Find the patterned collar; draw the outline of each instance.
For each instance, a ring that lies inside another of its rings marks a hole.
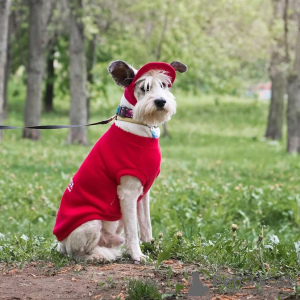
[[[116,114],[116,120],[124,121],[133,123],[141,125],[148,127],[152,135],[152,138],[158,138],[159,136],[157,135],[155,129],[159,126],[153,126],[151,127],[146,124],[134,121],[132,118],[133,118],[133,110],[121,105],[117,107]],[[130,120],[126,120],[126,118],[128,119]]]
[[[124,106],[118,106],[118,107],[116,111],[116,115],[121,117],[124,118],[131,118],[132,120],[133,116],[133,110],[128,108]]]

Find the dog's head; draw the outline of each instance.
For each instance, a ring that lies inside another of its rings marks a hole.
[[[139,122],[143,122],[150,126],[155,126],[163,123],[169,120],[176,111],[176,104],[174,96],[169,89],[173,83],[176,77],[176,71],[182,73],[187,71],[187,66],[179,62],[175,61],[170,64],[158,62],[148,63],[138,70],[135,69],[123,61],[114,61],[109,65],[108,70],[116,83],[118,85],[126,89],[120,104],[133,109],[133,119]]]

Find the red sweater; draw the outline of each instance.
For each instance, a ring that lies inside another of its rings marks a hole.
[[[143,186],[143,194],[139,197],[138,201],[142,199],[143,195],[147,193],[160,171],[160,167],[161,157],[158,139],[142,137],[129,133],[119,128],[114,123],[110,128],[97,142],[72,179],[69,185],[63,195],[57,216],[53,234],[57,236],[58,241],[62,241],[76,228],[87,221],[96,220],[116,221],[122,218],[119,199],[117,193],[117,187],[120,183],[120,177],[127,175],[137,177],[141,182]]]

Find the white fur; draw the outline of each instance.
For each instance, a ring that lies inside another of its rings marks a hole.
[[[133,110],[133,119],[139,122],[145,123],[149,126],[157,126],[165,122],[170,120],[171,116],[176,113],[176,104],[175,99],[172,93],[170,92],[168,87],[171,82],[169,76],[162,72],[157,70],[152,70],[143,75],[136,83],[135,90],[134,94],[138,101]],[[159,98],[166,100],[166,104],[162,110],[157,110],[154,101]],[[142,86],[146,91],[145,93],[141,92]],[[164,83],[165,87],[161,87]]]
[[[125,244],[127,252],[129,253],[133,260],[140,261],[146,258],[139,247],[138,230],[137,225],[139,225],[140,240],[148,242],[152,239],[152,233],[149,203],[150,200],[149,191],[137,205],[137,200],[142,193],[143,187],[139,179],[131,176],[123,176],[117,189],[117,193],[119,198],[122,214],[122,220],[114,222],[95,220],[87,222],[77,228],[64,240],[59,243],[58,250],[74,257],[89,260],[115,260],[120,254],[118,247],[124,242],[124,238],[120,235],[124,227],[125,235]],[[144,137],[153,138],[151,131],[152,129],[159,136],[160,132],[157,126],[169,120],[176,111],[176,103],[173,95],[169,90],[170,79],[166,74],[161,71],[154,70],[147,73],[136,82],[135,91],[135,95],[138,101],[136,105],[132,106],[123,96],[121,100],[121,105],[133,109],[133,120],[140,122],[146,125],[142,125],[121,121],[115,121],[116,126],[130,133]],[[163,99],[167,102],[162,109],[158,109],[155,104],[155,99]],[[143,93],[142,86],[147,91]]]

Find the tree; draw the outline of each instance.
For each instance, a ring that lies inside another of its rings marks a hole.
[[[70,119],[70,123],[73,124],[84,125],[87,121],[86,84],[87,76],[84,46],[84,25],[82,21],[83,5],[82,0],[72,0],[70,3],[70,24],[71,28],[70,39],[70,88],[71,96]],[[87,135],[86,128],[84,126],[76,128],[71,128],[68,137],[68,142],[72,143],[87,144]]]
[[[284,108],[284,97],[286,90],[286,82],[288,57],[287,48],[287,20],[288,0],[272,0],[273,4],[273,11],[274,15],[272,23],[274,39],[273,44],[269,69],[269,75],[272,83],[271,98],[266,132],[265,137],[270,139],[277,140],[281,139],[282,135]]]
[[[44,96],[44,103],[45,111],[48,112],[52,112],[54,109],[53,105],[54,93],[54,86],[55,72],[54,63],[55,47],[54,42],[51,46],[47,56],[47,71],[46,90]]]
[[[290,153],[300,153],[300,13],[298,9],[298,23],[297,38],[295,52],[295,57],[293,66],[289,74],[288,79],[288,107],[287,114],[288,132],[287,151]]]
[[[96,57],[96,52],[95,54],[96,48],[96,35],[93,35],[88,42],[87,53],[86,52],[87,64],[86,62],[87,70],[87,79],[89,86],[94,84],[93,68],[95,63]],[[91,97],[90,94],[87,98],[87,121],[89,121],[90,117],[90,107]]]
[[[30,11],[29,32],[29,55],[27,71],[27,92],[25,108],[25,126],[32,126],[40,124],[42,101],[42,88],[45,65],[45,59],[44,54],[48,41],[48,26],[52,16],[53,8],[55,1],[53,0],[29,0]],[[36,139],[40,139],[40,131],[36,129],[23,129],[23,138]]]
[[[5,90],[5,77],[7,56],[8,26],[9,18],[10,4],[10,0],[0,0],[0,124],[2,123],[3,113],[3,109]],[[1,138],[1,130],[0,132],[0,140]]]
[[[8,85],[10,74],[11,69],[12,53],[12,40],[11,36],[13,35],[12,13],[10,13],[9,20],[8,30],[7,45],[7,54],[5,71],[4,90],[3,109],[3,114],[4,118],[7,118],[8,112]]]

